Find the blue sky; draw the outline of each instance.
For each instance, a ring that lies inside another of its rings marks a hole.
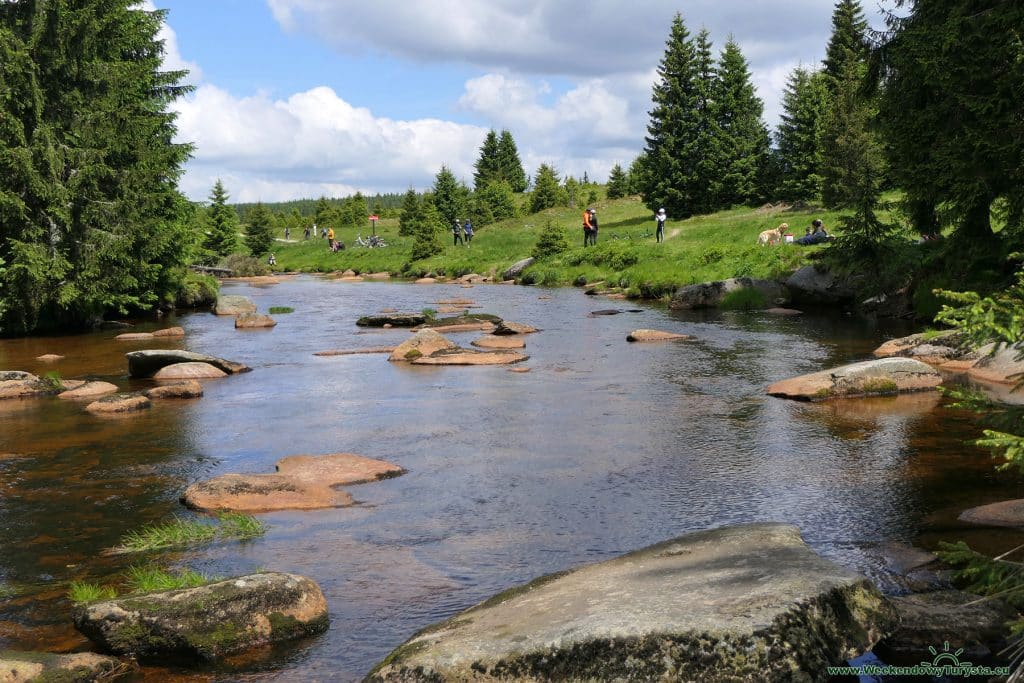
[[[612,0],[381,0],[372,3],[338,0],[148,0],[168,13],[165,37],[168,68],[189,67],[196,92],[177,102],[179,139],[197,145],[180,186],[191,199],[203,199],[220,177],[235,201],[276,200],[428,188],[442,163],[471,184],[472,166],[488,128],[511,130],[529,175],[542,163],[552,163],[562,173],[604,180],[615,162],[627,166],[642,148],[651,90],[673,15],[679,10],[692,34],[706,25],[718,52],[731,33],[749,61],[769,126],[777,124],[780,97],[789,73],[798,65],[815,66],[822,59],[830,31],[832,2],[816,0],[691,0],[681,3],[658,0],[630,4]],[[882,22],[874,13],[868,17],[876,27]]]

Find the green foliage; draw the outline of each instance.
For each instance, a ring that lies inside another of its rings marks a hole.
[[[400,213],[398,234],[404,236],[412,236],[416,234],[418,225],[420,199],[414,189],[410,187],[403,197]]]
[[[525,192],[527,185],[527,178],[512,134],[507,130],[502,130],[498,143],[498,158],[501,171],[501,179],[507,181],[515,193]]]
[[[268,308],[268,313],[272,315],[279,314],[288,314],[294,312],[294,308],[286,306],[272,306]]]
[[[218,262],[217,266],[221,268],[229,269],[234,277],[250,277],[270,274],[270,269],[268,265],[255,257],[242,254],[231,254]]]
[[[839,0],[836,4],[832,18],[832,33],[826,51],[826,56],[823,62],[823,70],[826,77],[834,84],[844,79],[850,66],[857,66],[865,64],[868,57],[868,45],[866,37],[868,26],[860,0]]]
[[[437,310],[432,308],[425,308],[420,311],[428,320],[435,320],[437,315]]]
[[[63,383],[59,372],[55,371],[49,371],[39,379],[44,383],[53,391],[58,391],[63,390]]]
[[[169,522],[147,526],[140,530],[130,532],[123,537],[118,545],[111,550],[111,554],[121,554],[150,551],[178,547],[189,547],[211,543],[217,540],[232,539],[239,540],[255,538],[264,534],[266,529],[262,522],[251,516],[239,513],[226,513],[219,516],[217,525],[206,524],[197,520],[188,520],[176,517]]]
[[[447,227],[461,216],[465,216],[469,197],[469,190],[455,178],[454,174],[446,166],[442,166],[435,178],[433,189],[433,202],[441,219]]]
[[[513,218],[517,215],[516,201],[509,181],[502,180],[486,184],[482,189],[478,191],[474,199],[476,209],[475,213],[474,222],[478,227],[497,221]],[[489,215],[490,220],[479,218]]]
[[[228,196],[219,178],[213,187],[209,198],[211,203],[207,213],[207,233],[203,244],[204,248],[214,256],[222,258],[231,255],[237,248],[237,215],[233,209],[227,206]]]
[[[555,168],[546,164],[542,164],[537,171],[534,183],[534,189],[530,196],[529,213],[536,213],[557,206],[565,204],[564,194],[560,186],[559,177]]]
[[[443,246],[440,240],[440,234],[446,229],[433,201],[424,201],[420,204],[415,221],[416,231],[410,255],[410,261],[417,261],[431,257],[443,251]]]
[[[956,581],[969,591],[982,595],[997,595],[1018,609],[1024,609],[1024,581],[1021,572],[1021,564],[1001,558],[993,559],[974,551],[963,540],[955,543],[940,542],[940,549],[935,552],[941,560],[957,569]]]
[[[476,191],[480,191],[489,184],[503,179],[499,156],[499,146],[497,133],[492,128],[488,133],[481,147],[478,159],[474,165],[474,184]]]
[[[640,256],[637,249],[629,244],[617,241],[606,241],[592,247],[574,249],[562,259],[568,265],[579,265],[587,263],[599,266],[607,266],[617,273],[638,263]]]
[[[569,245],[564,233],[561,229],[554,226],[549,219],[545,225],[539,236],[531,254],[536,259],[543,259],[563,253],[569,249]]]
[[[112,599],[116,597],[116,590],[110,586],[104,586],[92,583],[75,581],[71,583],[69,587],[68,596],[72,603],[79,605],[89,604],[95,602]]]
[[[778,149],[778,159],[782,181],[778,191],[781,198],[791,201],[812,200],[820,194],[822,178],[820,174],[821,156],[820,144],[827,93],[826,82],[821,72],[812,72],[798,66],[790,75],[782,100],[783,113],[776,134]]]
[[[132,593],[149,593],[197,587],[221,580],[221,577],[210,577],[186,568],[173,572],[154,566],[130,566],[125,574],[127,586]]]
[[[254,257],[260,257],[270,251],[274,243],[274,238],[271,224],[272,218],[270,213],[261,203],[257,203],[255,207],[248,213],[248,225],[245,238],[246,245]]]
[[[170,297],[179,285],[192,240],[187,236],[187,204],[175,185],[192,147],[173,143],[175,115],[169,105],[189,89],[179,84],[185,72],[162,70],[162,43],[157,40],[165,12],[146,12],[128,0],[53,0],[43,3],[0,3],[0,259],[8,265],[0,277],[0,330],[24,333],[44,328],[84,326],[106,312],[147,310]]]
[[[759,290],[752,288],[739,288],[726,293],[718,307],[724,310],[742,310],[761,309],[766,307],[766,302],[764,296]]]
[[[610,172],[606,191],[608,199],[616,199],[624,197],[629,193],[628,178],[620,164],[616,163],[612,168]]]
[[[186,275],[175,297],[175,306],[182,308],[191,308],[216,303],[219,291],[219,282],[212,276],[195,273],[190,271]]]

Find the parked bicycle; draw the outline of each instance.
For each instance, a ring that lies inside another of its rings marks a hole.
[[[370,248],[382,248],[388,246],[387,244],[380,236],[374,235],[369,236],[364,240],[361,235],[357,235],[355,242],[358,246]]]

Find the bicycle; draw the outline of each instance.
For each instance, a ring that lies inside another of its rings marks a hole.
[[[386,242],[379,236],[375,235],[368,236],[365,240],[358,234],[355,242],[357,245],[368,248],[382,248],[388,246]]]

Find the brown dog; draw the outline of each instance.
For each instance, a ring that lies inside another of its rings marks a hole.
[[[758,245],[772,245],[781,243],[783,238],[783,234],[789,227],[787,223],[782,223],[775,229],[766,230],[761,232],[758,238]]]

